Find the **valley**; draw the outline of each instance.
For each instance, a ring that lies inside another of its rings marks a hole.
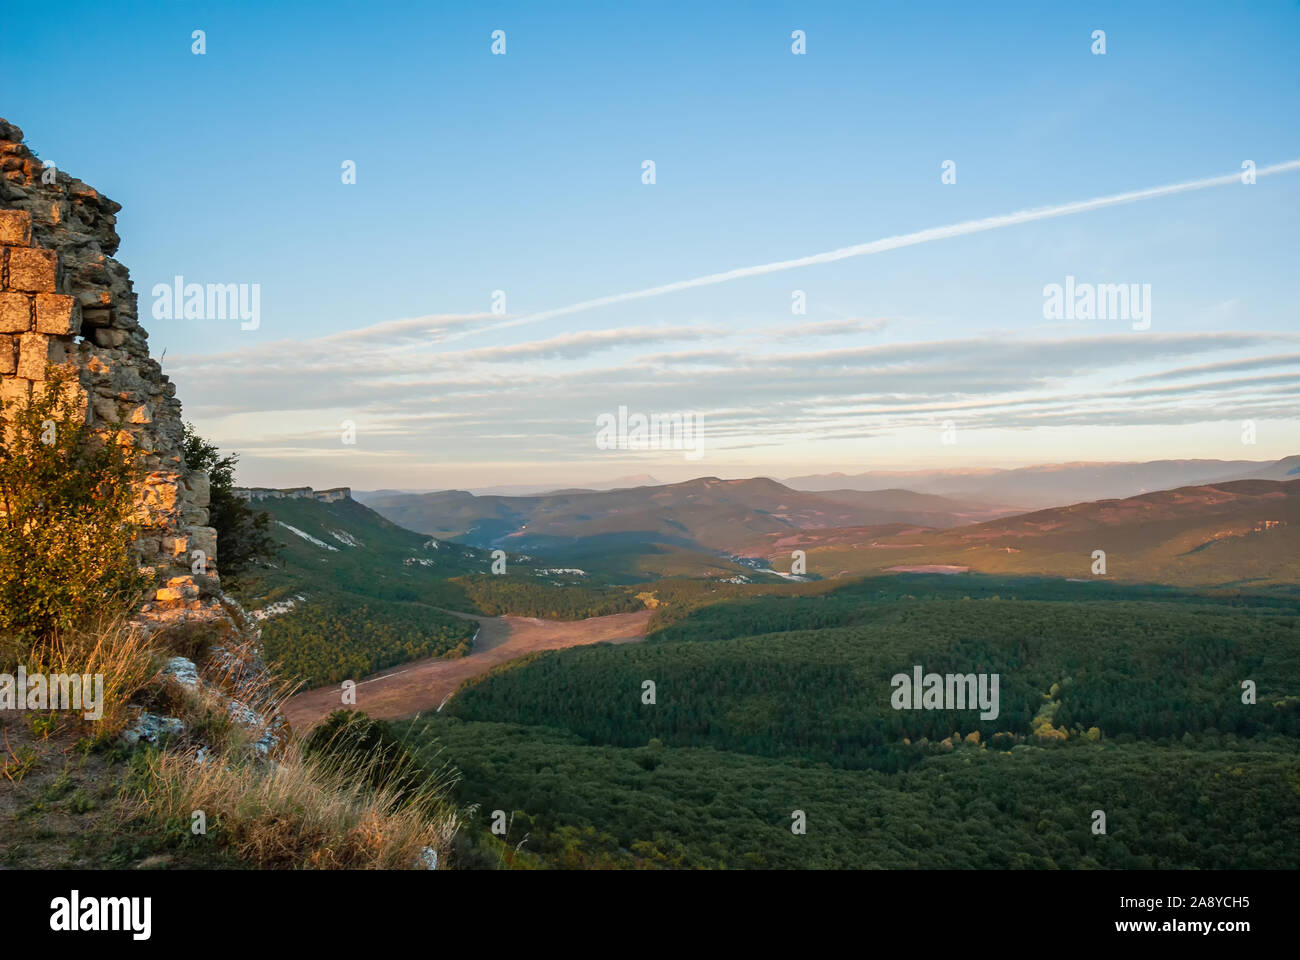
[[[1254,863],[1300,866],[1295,780],[1300,776],[1300,596],[1300,480],[1234,479],[1025,511],[897,489],[802,493],[768,479],[693,482],[526,496],[392,493],[330,503],[314,499],[267,502],[285,551],[257,595],[268,655],[297,664],[307,687],[284,704],[283,715],[302,734],[342,708],[376,719],[421,763],[456,767],[458,802],[508,817],[505,835],[483,820],[469,826],[457,857],[461,867],[574,868],[1207,868]],[[941,674],[977,677],[998,701],[983,708],[891,709],[891,679],[921,666]],[[1088,816],[1104,807],[1111,827],[1100,844],[1088,830]],[[817,825],[815,841],[790,834],[794,811]],[[354,705],[341,702],[341,680],[356,680]],[[806,575],[789,575],[794,551],[805,552]],[[505,574],[491,574],[492,551],[505,549]],[[939,842],[936,820],[954,834]]]
[[[398,732],[419,756],[457,765],[461,801],[507,812],[510,830],[497,837],[483,818],[466,861],[535,868],[1196,869],[1300,867],[1300,697],[1300,602],[1293,598],[1025,578],[919,575],[870,577],[820,593],[729,596],[680,606],[641,644],[559,651],[492,675]],[[915,663],[941,671],[995,671],[1001,676],[1000,711],[989,719],[965,709],[898,710],[891,707],[891,675]],[[799,810],[808,818],[807,836],[791,835],[791,816]],[[657,702],[648,706],[639,694],[647,677],[657,684]],[[1098,808],[1108,817],[1105,836],[1089,829]],[[1258,702],[1240,696],[1243,677],[1258,685]]]
[[[1300,871],[1300,344],[1293,297],[1300,185],[1296,71],[1300,3],[1068,4],[498,4],[110,3],[7,5],[0,40],[8,86],[0,139],[0,870],[13,872],[4,912],[15,942],[154,943],[159,950],[288,941],[337,951],[354,938],[320,907],[355,903],[434,920],[434,894],[472,884],[466,902],[524,904],[546,919],[594,904],[580,870],[683,871],[640,901],[674,945],[720,919],[713,890],[760,882],[775,915],[749,924],[771,951],[791,903],[897,930],[912,920],[931,949],[973,950],[978,926],[1011,952],[1197,937],[1239,952],[1294,947],[1282,871]],[[627,939],[626,909],[607,919]]]
[[[356,681],[354,707],[377,719],[393,720],[440,709],[463,684],[508,663],[542,652],[601,643],[621,644],[644,640],[650,610],[565,622],[513,616],[491,617],[460,615],[477,625],[470,652],[455,659],[429,658],[407,663]],[[343,704],[338,684],[298,693],[283,703],[282,712],[300,736]]]

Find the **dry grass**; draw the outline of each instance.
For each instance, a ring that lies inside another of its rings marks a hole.
[[[178,683],[164,683],[154,692],[153,707],[157,712],[180,718],[184,723],[189,741],[229,760],[254,759],[254,744],[269,730],[280,744],[288,739],[288,731],[280,715],[280,706],[296,691],[296,685],[284,681],[265,668],[260,660],[255,639],[231,635],[222,639],[219,653],[215,648],[200,670],[202,682],[198,689],[181,687]],[[230,707],[234,700],[266,722],[251,727],[234,721]],[[174,652],[174,642],[168,644]]]
[[[161,749],[146,750],[135,758],[143,765],[126,780],[118,829],[136,830],[137,817],[174,842],[178,834],[189,841],[192,812],[204,810],[213,854],[254,868],[325,869],[411,869],[419,866],[428,847],[445,863],[458,827],[458,817],[448,797],[450,784],[445,772],[413,788],[400,771],[378,770],[381,757],[305,757],[280,718],[279,706],[294,691],[261,664],[254,635],[228,631],[219,636],[174,630],[148,633],[119,613],[81,630],[70,630],[27,651],[22,660],[29,672],[103,675],[103,717],[89,722],[79,713],[50,713],[50,729],[104,743],[114,739],[135,716],[133,705],[182,720],[185,732]],[[169,658],[182,654],[201,661],[201,683],[197,688],[168,678],[160,672]],[[0,742],[0,770],[17,784],[31,764]],[[249,727],[232,717],[232,700],[270,723]],[[268,757],[256,744],[270,728],[278,738]],[[56,741],[28,738],[35,757]]]
[[[98,736],[111,736],[121,731],[132,716],[128,706],[132,699],[154,681],[158,672],[160,650],[156,641],[148,637],[144,631],[119,614],[104,617],[100,622],[81,629],[67,631],[33,648],[26,662],[28,673],[40,672],[50,676],[58,674],[103,675],[103,714],[98,721],[86,721],[79,712],[66,715],[69,721],[92,725]]]
[[[304,758],[295,744],[289,744],[275,764],[228,763],[219,758],[198,762],[194,751],[161,753],[149,757],[149,780],[144,797],[155,816],[173,823],[190,823],[193,811],[202,810],[209,826],[239,859],[261,868],[342,869],[410,869],[417,866],[426,847],[445,858],[459,823],[446,797],[446,782],[426,785],[420,797],[401,796],[391,787],[369,788],[364,775],[342,765]]]

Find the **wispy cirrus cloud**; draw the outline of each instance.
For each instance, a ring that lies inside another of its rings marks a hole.
[[[1187,378],[1195,376],[1294,365],[1300,363],[1300,353],[1285,354],[1236,359],[1173,369],[1131,378],[1125,382],[1132,383],[1154,382]]]
[[[537,323],[565,316],[733,281],[882,253],[907,247],[1039,221],[1058,218],[1172,195],[1224,186],[1241,184],[1241,173],[1235,173],[1180,182],[1061,204],[1039,207],[902,234],[806,256],[733,269],[629,292],[599,297],[488,324],[459,336]],[[1300,159],[1257,168],[1256,179],[1300,170]]]
[[[725,336],[726,330],[678,326],[674,327],[648,327],[604,329],[566,333],[540,340],[461,351],[454,354],[461,362],[485,362],[574,359],[604,350],[672,342],[694,341]]]
[[[274,344],[180,362],[171,372],[183,379],[189,413],[226,419],[224,445],[282,463],[310,460],[313,449],[337,463],[339,417],[354,418],[379,471],[383,463],[426,462],[432,450],[461,463],[560,462],[591,456],[591,426],[597,414],[624,404],[644,411],[689,409],[703,412],[715,450],[725,451],[780,450],[790,445],[884,436],[957,418],[967,430],[1190,424],[1210,419],[1284,416],[1300,396],[1300,376],[1278,373],[1217,379],[1222,372],[1251,372],[1237,360],[1190,365],[1193,358],[1300,342],[1300,334],[1248,331],[1036,337],[971,337],[790,350],[788,340],[776,351],[750,328],[718,329],[667,326],[574,332],[517,344],[459,350],[323,337],[297,345],[294,363]],[[1141,368],[1176,363],[1168,372],[1200,372],[1164,381]],[[681,342],[686,350],[650,349]]]
[[[333,344],[371,344],[379,346],[389,346],[406,341],[437,342],[458,331],[462,331],[479,321],[495,319],[495,315],[487,313],[431,315],[380,322],[365,327],[342,331],[316,338],[319,342]]]
[[[765,336],[781,340],[804,339],[815,337],[838,336],[879,331],[885,328],[889,321],[884,318],[870,318],[854,317],[850,318],[806,323],[796,323],[766,327],[763,332]]]

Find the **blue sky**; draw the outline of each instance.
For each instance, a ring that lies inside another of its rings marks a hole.
[[[429,487],[593,480],[646,471],[662,479],[1089,460],[1207,457],[1265,459],[1297,453],[1295,264],[1300,171],[1186,193],[493,329],[492,291],[502,290],[511,316],[984,217],[1236,172],[1300,158],[1300,4],[695,4],[215,4],[176,2],[19,7],[7,12],[0,50],[9,80],[0,113],[24,128],[33,150],[122,203],[120,259],[131,269],[154,348],[200,430],[241,453],[247,483]],[[686,463],[679,451],[597,451],[594,417],[619,407],[700,413],[710,442],[704,460]],[[179,274],[191,282],[260,284],[260,328],[245,332],[235,320],[150,320],[151,288]],[[1055,323],[1043,318],[1043,287],[1071,275],[1081,282],[1151,284],[1151,329],[1112,319]],[[806,31],[807,55],[790,53],[792,30]],[[1257,421],[1257,444],[1240,443],[1244,419]],[[958,444],[938,442],[945,420],[958,425]],[[806,292],[807,315],[790,313],[794,289]],[[506,56],[490,54],[495,29],[506,31]],[[1106,31],[1106,55],[1090,53],[1094,29]],[[341,421],[356,423],[356,444],[340,443]],[[192,30],[205,30],[207,53],[191,53]],[[358,182],[342,184],[340,165],[354,160]],[[943,161],[956,163],[957,183],[940,183]],[[656,162],[656,184],[641,183],[645,159]]]

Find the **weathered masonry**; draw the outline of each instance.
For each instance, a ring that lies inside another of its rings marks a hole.
[[[112,257],[120,243],[115,227],[119,205],[79,180],[42,163],[24,144],[22,130],[0,118],[0,396],[8,407],[44,389],[47,363],[67,365],[75,371],[80,388],[75,398],[92,428],[120,422],[147,470],[136,500],[141,531],[135,545],[141,567],[153,578],[153,602],[145,609],[156,619],[201,619],[215,611],[219,594],[216,533],[208,524],[208,480],[206,474],[185,469],[181,409],[174,387],[148,352],[147,334],[138,321],[137,298],[126,268]]]

